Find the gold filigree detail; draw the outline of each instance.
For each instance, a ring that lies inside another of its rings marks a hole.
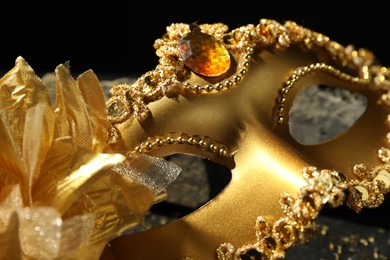
[[[318,228],[315,220],[323,207],[327,204],[334,208],[343,205],[345,201],[347,206],[359,212],[365,207],[377,207],[383,202],[384,194],[390,192],[389,179],[390,164],[380,166],[376,167],[371,170],[365,170],[366,174],[360,176],[358,180],[345,181],[345,176],[341,173],[329,170],[317,170],[315,166],[304,169],[303,174],[307,184],[301,188],[297,195],[293,196],[287,193],[282,195],[279,201],[284,212],[285,216],[276,220],[259,216],[255,224],[255,228],[256,242],[236,248],[231,243],[222,243],[217,249],[217,257],[221,260],[236,260],[240,259],[249,252],[254,255],[253,249],[258,253],[258,258],[253,259],[281,259],[285,258],[285,251],[299,241],[306,243],[317,230]],[[360,165],[356,165],[355,168],[365,168],[365,166]],[[385,176],[378,178],[382,174]],[[364,188],[365,193],[361,192]]]

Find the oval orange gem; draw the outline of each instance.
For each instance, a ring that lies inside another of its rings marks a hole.
[[[179,40],[178,45],[180,57],[188,68],[195,73],[209,77],[213,77],[221,75],[227,71],[230,67],[231,62],[229,53],[223,44],[219,43],[213,36],[196,30],[185,35]]]

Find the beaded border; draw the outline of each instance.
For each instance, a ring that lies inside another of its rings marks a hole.
[[[298,241],[306,243],[317,230],[317,226],[315,220],[318,215],[326,203],[333,207],[337,207],[345,204],[359,213],[365,207],[373,208],[379,206],[384,200],[384,194],[390,192],[390,164],[385,164],[369,170],[363,165],[358,165],[354,167],[354,172],[358,180],[354,180],[347,182],[345,176],[341,173],[325,169],[320,171],[315,167],[309,167],[303,170],[303,176],[307,183],[294,197],[287,193],[281,196],[279,202],[285,215],[277,220],[267,218],[263,216],[259,216],[256,221],[254,229],[255,229],[256,242],[236,248],[230,243],[222,243],[216,250],[218,259],[223,260],[238,260],[244,257],[249,257],[249,259],[281,259],[285,258],[286,250],[292,246]],[[388,153],[385,157],[378,156],[384,161],[388,161],[390,158]]]
[[[194,135],[190,135],[183,133],[176,132],[172,132],[166,134],[149,137],[143,142],[132,150],[126,154],[127,159],[132,159],[138,155],[146,153],[165,145],[184,144],[192,145],[197,148],[208,152],[213,153],[219,156],[225,157],[230,156],[226,145],[220,143],[207,136]]]

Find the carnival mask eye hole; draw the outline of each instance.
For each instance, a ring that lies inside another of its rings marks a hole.
[[[164,158],[182,168],[180,175],[166,188],[168,196],[166,200],[153,205],[145,218],[145,222],[149,228],[164,225],[187,215],[201,207],[218,195],[229,183],[231,179],[231,172],[227,167],[204,158],[186,154],[175,154]]]
[[[288,121],[290,134],[297,142],[306,145],[312,145],[321,143],[327,141],[340,135],[352,127],[364,112],[367,106],[367,98],[359,93],[355,93],[345,89],[331,86],[318,84],[307,87],[298,94],[294,100],[290,112]]]

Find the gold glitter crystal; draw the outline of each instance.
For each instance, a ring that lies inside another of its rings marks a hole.
[[[362,186],[358,185],[360,186],[356,186],[355,188],[361,195],[361,199],[362,201],[366,201],[368,198],[369,197],[367,189],[366,189]]]
[[[200,29],[195,29],[185,35],[179,40],[178,45],[180,58],[184,61],[184,64],[194,72],[209,77],[220,76],[228,70],[231,62],[229,53],[223,44],[218,42],[216,38],[208,34],[200,32]]]
[[[389,188],[390,184],[390,173],[386,170],[381,170],[375,178],[375,180],[379,180],[383,182],[385,186],[385,188]]]

